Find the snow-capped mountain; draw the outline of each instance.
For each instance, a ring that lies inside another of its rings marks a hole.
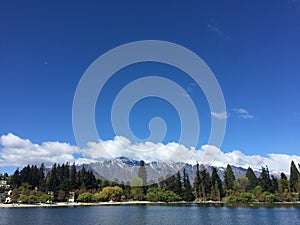
[[[83,165],[86,169],[93,171],[96,176],[110,180],[114,181],[125,182],[130,181],[133,177],[137,177],[141,162],[136,160],[131,159],[124,157],[118,157],[120,158],[111,159]],[[196,170],[196,165],[193,165],[181,162],[162,162],[152,161],[154,162],[145,163],[145,167],[147,172],[147,180],[150,181],[157,182],[160,178],[164,178],[168,175],[172,175],[178,173],[176,172],[180,171],[182,175],[183,168],[189,176],[191,182],[193,182],[195,176]],[[246,169],[244,168],[232,166],[232,169],[236,177],[246,174]],[[225,168],[219,166],[218,173],[222,181],[224,177]],[[206,165],[207,170],[211,173],[212,167]],[[256,175],[259,176],[259,172],[256,172]]]

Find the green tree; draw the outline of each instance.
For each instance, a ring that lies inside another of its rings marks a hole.
[[[284,193],[288,193],[289,191],[289,182],[286,175],[283,173],[281,173],[281,177],[278,181],[278,191],[281,195]],[[280,196],[282,197],[284,196]]]
[[[290,181],[289,179],[290,184],[290,188],[291,192],[298,192],[299,190],[298,184],[299,180],[299,172],[294,162],[294,161],[291,162],[290,171]]]
[[[52,199],[51,200],[51,195],[45,194],[41,195],[39,198],[40,202],[45,203],[49,201],[49,203]]]
[[[164,189],[173,191],[174,189],[175,191],[175,187],[177,182],[176,176],[174,175],[169,174],[168,176],[167,174],[165,181],[164,179],[165,184],[164,185]]]
[[[256,176],[254,172],[251,167],[248,167],[246,174],[246,178],[247,177],[249,182],[247,188],[248,191],[250,191],[254,189],[255,187],[259,185],[259,180]]]
[[[224,182],[225,190],[233,190],[234,188],[234,184],[235,178],[234,174],[230,165],[228,164],[225,171],[224,176]]]
[[[71,167],[70,172],[70,185],[72,190],[78,189],[79,187],[78,182],[77,169],[76,171],[75,161]]]
[[[51,169],[48,173],[46,179],[46,189],[47,191],[51,191],[55,194],[53,195],[56,196],[58,189],[59,181],[58,179],[57,166],[55,162]]]
[[[12,175],[11,179],[11,183],[13,187],[17,188],[21,185],[20,172],[18,168],[17,168],[13,175]]]
[[[182,186],[181,176],[180,171],[178,171],[176,177],[174,188],[174,191],[177,195],[181,196],[183,195]]]
[[[183,200],[187,201],[188,202],[194,201],[193,200],[194,198],[193,197],[192,188],[190,182],[189,177],[185,170],[185,167],[183,170],[183,188],[184,186],[183,195]]]
[[[209,195],[211,191],[211,180],[209,172],[207,170],[203,164],[201,164],[200,167],[200,181],[201,179],[200,186],[200,198],[204,200],[207,200],[207,198]]]
[[[278,187],[278,182],[277,178],[275,178],[272,174],[271,177],[271,184],[273,189],[273,193],[278,192],[279,186]]]
[[[79,194],[77,198],[77,201],[80,202],[92,202],[93,200],[93,194],[86,192],[85,193]]]
[[[212,172],[211,181],[212,187],[211,187],[214,191],[216,193],[220,193],[217,195],[215,195],[220,201],[221,199],[224,195],[224,193],[223,189],[222,182],[217,172],[217,171],[216,167],[212,167]]]
[[[117,186],[113,186],[115,187],[104,187],[101,192],[94,194],[93,198],[97,201],[108,201],[112,200],[116,201],[120,199],[123,193],[123,189]]]
[[[268,192],[273,193],[274,191],[273,186],[272,188],[272,183],[270,178],[269,171],[267,166],[265,167],[262,166],[262,169],[260,177],[260,184],[262,188],[263,192]]]
[[[28,195],[30,196],[25,195],[21,195],[18,200],[20,202],[24,204],[30,204],[37,203],[39,200],[37,196],[33,195]]]
[[[165,190],[160,188],[149,188],[145,197],[146,200],[148,201],[155,202],[159,201],[168,202],[177,201],[181,200],[181,197],[175,193],[169,190]]]
[[[249,181],[247,177],[243,176],[238,176],[235,182],[235,187],[234,189],[239,192],[244,192],[246,191],[248,186],[249,186]]]
[[[44,163],[42,163],[38,171],[39,187],[39,188],[43,193],[46,189],[45,176],[45,167]]]
[[[287,176],[282,172],[281,175],[281,179],[287,180]]]
[[[194,188],[195,198],[198,199],[201,197],[201,178],[200,174],[199,165],[197,161],[196,168],[196,174],[194,180],[193,186]]]
[[[139,201],[144,200],[145,195],[142,188],[139,186],[132,186],[130,190],[131,193],[130,194],[133,200],[137,200]]]

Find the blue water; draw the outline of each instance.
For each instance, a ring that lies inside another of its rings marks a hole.
[[[45,225],[74,225],[79,224],[90,225],[88,224],[115,225],[121,224],[128,225],[135,224],[148,225],[153,224],[168,225],[185,224],[183,225],[216,224],[222,224],[226,225],[233,224],[242,224],[247,225],[260,224],[282,224],[295,225],[300,224],[300,208],[291,207],[259,208],[238,208],[216,207],[206,207],[195,205],[169,206],[149,205],[136,205],[126,206],[105,206],[83,207],[72,207],[68,208],[63,207],[49,208],[0,208],[0,225],[30,225],[34,224]]]

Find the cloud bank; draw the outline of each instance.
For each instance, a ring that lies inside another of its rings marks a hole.
[[[268,154],[266,157],[258,155],[246,155],[237,149],[231,152],[225,153],[215,146],[203,145],[201,149],[189,148],[174,142],[166,144],[161,143],[157,144],[150,142],[140,143],[136,144],[132,143],[126,138],[118,136],[111,140],[104,141],[100,140],[98,143],[92,142],[84,149],[80,149],[67,143],[53,142],[44,142],[41,144],[33,144],[30,140],[21,138],[13,134],[9,134],[0,136],[0,167],[11,167],[24,166],[30,164],[39,164],[44,162],[46,166],[50,166],[54,163],[76,162],[78,164],[93,162],[100,159],[123,156],[137,160],[154,161],[162,161],[185,162],[193,164],[199,163],[208,164],[215,166],[225,167],[229,164],[245,168],[250,167],[257,170],[263,166],[267,165],[271,171],[275,171],[289,173],[290,162],[294,159],[295,163],[300,163],[300,156],[284,154]],[[75,157],[82,154],[85,157]]]

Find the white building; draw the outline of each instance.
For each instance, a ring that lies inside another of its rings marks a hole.
[[[0,180],[0,187],[8,188],[11,186],[7,184],[7,180]]]

